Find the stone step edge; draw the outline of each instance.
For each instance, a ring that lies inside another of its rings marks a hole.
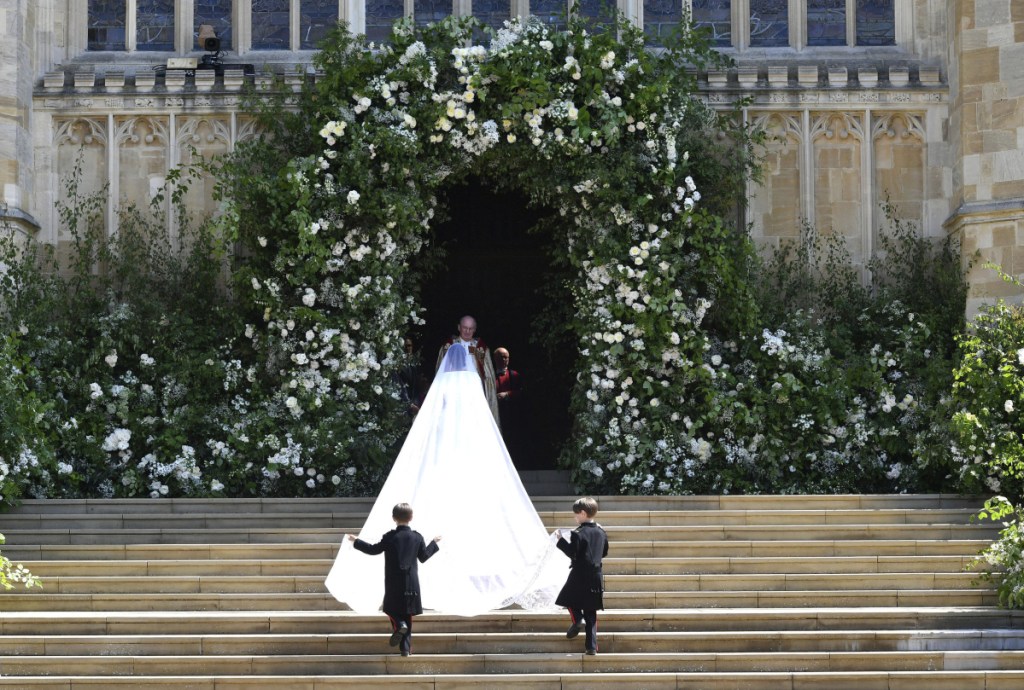
[[[976,503],[981,506],[989,496],[981,494],[932,493],[891,494],[886,493],[840,494],[733,494],[729,495],[707,494],[683,495],[593,495],[596,500],[612,505],[618,502],[655,503],[673,502],[682,504],[715,505],[774,502],[805,505],[812,502],[854,504],[888,503],[915,504],[934,502],[950,504]],[[220,505],[233,504],[249,506],[277,504],[346,504],[373,503],[376,496],[336,496],[332,497],[263,497],[239,498],[217,497],[195,498],[183,497],[163,498],[27,498],[20,501],[20,505],[30,507],[47,506],[93,505],[97,506],[123,504],[128,505],[191,506],[205,503]],[[561,496],[534,497],[534,501],[549,502],[567,499],[571,502],[577,498],[574,493]]]
[[[702,517],[725,516],[730,518],[769,515],[777,516],[791,515],[800,517],[857,516],[863,515],[877,517],[886,516],[899,517],[936,514],[964,516],[972,520],[978,511],[975,507],[958,507],[936,508],[931,507],[845,508],[780,508],[774,509],[752,508],[748,509],[730,508],[710,510],[681,509],[677,508],[648,510],[638,509],[604,509],[599,512],[603,519],[653,517]],[[369,515],[367,510],[341,510],[325,508],[321,510],[248,513],[244,511],[207,511],[169,512],[157,510],[150,511],[74,512],[31,512],[15,509],[4,513],[8,518],[24,522],[52,520],[57,521],[84,520],[134,520],[139,518],[172,520],[277,519],[330,518],[364,519]],[[572,518],[572,511],[567,509],[537,509],[539,517],[551,519]]]
[[[829,687],[855,687],[862,690],[899,688],[903,690],[933,690],[937,687],[962,688],[984,688],[988,690],[1018,690],[1024,683],[1024,671],[1014,670],[1004,671],[973,671],[794,672],[759,672],[629,673],[507,674],[471,675],[415,674],[330,676],[298,675],[287,677],[289,687],[315,689],[380,687],[449,688],[469,687],[562,688],[566,690],[580,688],[669,687],[684,690],[703,688],[742,688],[749,690],[807,689]],[[0,687],[52,690],[76,690],[93,687],[102,690],[113,687],[123,687],[141,690],[182,687],[191,690],[230,690],[259,687],[280,690],[282,676],[133,676],[129,677],[52,675],[44,677],[28,676],[0,676]]]
[[[962,524],[919,525],[910,523],[888,524],[783,525],[610,525],[604,526],[612,540],[645,541],[688,541],[684,539],[670,539],[667,535],[697,534],[718,536],[718,541],[776,541],[779,534],[791,535],[796,527],[806,538],[784,540],[810,543],[824,541],[873,540],[876,535],[879,540],[893,540],[885,535],[895,532],[911,534],[930,533],[931,537],[917,541],[956,540],[964,539],[963,534],[987,535],[993,539],[998,533],[998,525]],[[137,541],[113,541],[118,538],[183,538],[176,544],[207,545],[215,538],[222,544],[225,537],[235,540],[246,538],[252,543],[274,543],[270,538],[279,538],[290,543],[303,543],[299,537],[316,535],[321,543],[329,538],[339,541],[346,532],[356,532],[355,527],[313,527],[298,531],[294,528],[239,527],[130,528],[116,529],[90,528],[73,528],[5,529],[6,541],[13,546],[48,545],[72,545],[71,539],[104,538],[110,546],[146,543]],[[637,535],[657,533],[645,539],[638,539]],[[68,541],[52,541],[55,536]],[[265,540],[252,542],[253,537]]]
[[[901,608],[899,601],[907,598],[918,600],[928,597],[941,598],[970,598],[976,605],[988,602],[997,604],[997,589],[992,587],[933,589],[893,588],[877,589],[824,589],[668,590],[605,591],[606,610],[620,609],[613,603],[640,599],[711,600],[735,599],[770,600],[824,598],[833,600],[838,597],[867,599],[896,598],[893,608]],[[277,592],[219,591],[117,592],[79,592],[57,593],[33,589],[32,593],[0,594],[0,601],[16,602],[84,602],[107,603],[129,601],[137,603],[171,600],[197,602],[220,600],[227,603],[259,602],[269,600],[295,600],[306,603],[322,602],[336,608],[330,609],[339,612],[347,610],[328,593],[323,591],[281,591]],[[661,611],[666,609],[654,603],[649,609]],[[817,609],[818,605],[810,605],[807,609]],[[919,603],[905,605],[917,607]]]
[[[1024,652],[1024,630],[1002,629],[916,629],[888,630],[869,629],[849,630],[743,630],[650,632],[646,631],[601,631],[601,642],[612,654],[666,653],[651,650],[630,652],[617,651],[616,647],[671,643],[679,646],[670,653],[771,653],[964,652]],[[4,646],[9,656],[91,656],[98,652],[63,654],[55,649],[70,647],[124,650],[117,656],[174,656],[165,652],[157,653],[146,650],[169,646],[178,648],[193,647],[204,655],[219,655],[207,647],[242,647],[232,655],[268,656],[275,653],[246,648],[285,647],[292,650],[303,647],[322,648],[314,654],[328,654],[335,645],[368,646],[383,650],[382,641],[387,639],[387,625],[378,625],[376,630],[356,633],[230,633],[152,634],[62,634],[4,635]],[[418,645],[435,647],[457,645],[464,649],[476,645],[506,645],[511,642],[544,646],[568,644],[563,631],[514,632],[416,632]],[[911,644],[916,645],[913,649],[873,648],[869,645]],[[714,649],[711,645],[743,646],[742,650]],[[814,644],[813,648],[799,649],[799,644]],[[458,654],[496,653],[463,651]],[[687,645],[700,646],[701,650],[687,649]],[[290,651],[293,656],[304,652]],[[552,653],[539,650],[531,653]]]
[[[782,607],[771,609],[768,613],[756,607],[742,607],[727,609],[712,607],[679,607],[654,610],[646,608],[623,608],[613,610],[618,615],[651,618],[675,617],[736,616],[776,616],[797,615],[804,617],[827,618],[847,616],[854,612],[858,614],[891,615],[894,611],[892,607],[864,607],[833,606],[829,607]],[[382,619],[383,613],[360,614],[349,611],[281,611],[271,610],[238,612],[230,611],[195,612],[191,611],[127,612],[110,612],[100,618],[138,617],[169,618],[195,618],[195,616],[275,619],[285,617],[311,618],[335,618],[339,616],[349,618]],[[900,614],[929,615],[981,615],[1019,618],[1024,625],[1024,609],[1016,610],[985,606],[916,606],[897,609]],[[494,610],[481,615],[485,616],[518,619],[565,614],[565,609],[556,607],[549,610],[528,610],[513,608]],[[474,620],[464,616],[436,613],[428,610],[416,617],[417,621],[427,618],[443,620]],[[95,619],[95,614],[88,612],[55,612],[46,614]],[[24,618],[33,616],[33,613],[4,611],[0,608],[0,621],[10,617]]]
[[[884,620],[941,617],[945,620],[964,618],[1000,619],[1006,621],[997,628],[1024,628],[1024,610],[1005,609],[992,606],[909,606],[905,607],[775,607],[771,608],[739,607],[724,609],[716,607],[670,608],[659,609],[637,608],[606,609],[600,613],[601,621],[618,620],[660,622],[740,619],[746,621],[788,619],[795,618],[804,621],[828,622],[829,628],[837,621],[879,618]],[[196,622],[257,622],[267,625],[269,633],[273,624],[310,623],[317,621],[337,622],[341,619],[378,623],[385,620],[383,613],[361,614],[346,610],[324,611],[253,610],[249,611],[131,611],[98,613],[89,611],[22,612],[0,610],[0,625],[7,621],[17,622],[57,620],[122,625],[129,622],[178,622],[185,620]],[[473,618],[428,612],[416,617],[419,625],[429,622],[446,623],[485,619],[494,623],[556,619],[561,622],[565,619],[565,610],[535,611],[508,609],[489,612]]]
[[[950,581],[980,578],[980,573],[962,570],[950,571],[893,571],[841,572],[813,571],[803,572],[754,572],[750,573],[716,572],[641,573],[604,572],[606,583],[676,581],[689,583],[702,580],[725,582],[742,580],[759,581],[785,581],[798,582],[816,579],[839,581],[854,579],[872,580],[889,579],[943,580]],[[238,574],[232,573],[198,574],[154,573],[119,575],[101,574],[50,575],[45,578],[53,585],[58,586],[63,583],[70,585],[92,584],[98,581],[116,583],[137,583],[192,584],[234,582],[244,585],[260,582],[277,581],[282,583],[307,584],[323,582],[329,571],[329,566],[320,573],[280,573]],[[632,590],[608,588],[611,593],[621,593]],[[710,591],[685,589],[680,591]],[[884,589],[902,589],[897,587],[888,587]]]
[[[598,653],[598,659],[591,659],[580,650],[571,652],[445,653],[417,653],[408,661],[396,657],[395,651],[357,654],[324,653],[312,654],[136,655],[16,655],[0,656],[0,667],[10,676],[12,668],[41,666],[46,672],[57,666],[66,672],[77,665],[88,666],[88,675],[101,675],[104,669],[110,676],[149,675],[134,665],[153,667],[178,664],[184,669],[206,665],[214,667],[235,664],[263,667],[270,665],[286,665],[279,675],[283,678],[290,676],[289,670],[303,664],[362,665],[380,666],[383,673],[392,673],[401,668],[398,664],[425,664],[434,668],[441,666],[476,666],[483,677],[494,673],[509,673],[508,666],[578,663],[606,668],[630,665],[642,673],[645,662],[651,665],[672,663],[684,674],[686,665],[694,666],[691,672],[715,671],[718,662],[727,666],[718,672],[735,671],[737,665],[776,671],[807,671],[809,665],[835,663],[836,668],[813,668],[820,672],[855,671],[841,666],[848,663],[879,664],[878,668],[861,668],[863,672],[907,670],[948,670],[967,671],[990,670],[993,663],[1008,661],[1016,665],[996,670],[1024,670],[1024,650],[844,651],[792,651],[776,652],[758,651],[756,661],[749,652],[662,652]],[[795,668],[766,668],[791,663]],[[914,662],[924,664],[924,668],[907,668]],[[193,675],[207,675],[210,671],[199,671]],[[985,666],[971,668],[971,661]],[[175,675],[186,677],[194,674],[183,672]],[[956,668],[945,669],[946,663],[954,664]],[[656,672],[661,669],[650,668],[645,672]],[[381,649],[388,648],[382,639]]]

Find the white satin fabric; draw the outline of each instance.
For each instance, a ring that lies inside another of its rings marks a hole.
[[[385,483],[358,537],[373,544],[395,525],[390,514],[395,503],[410,502],[415,513],[411,526],[428,541],[440,534],[439,552],[418,567],[424,609],[469,617],[514,604],[529,609],[554,608],[554,600],[568,573],[568,560],[557,551],[524,488],[489,409],[474,362],[460,346],[448,350]],[[345,538],[325,584],[333,596],[360,614],[378,612],[383,599],[383,557],[361,554]]]

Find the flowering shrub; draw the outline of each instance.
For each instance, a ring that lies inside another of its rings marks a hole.
[[[41,587],[40,580],[29,571],[26,567],[21,564],[12,562],[7,558],[0,554],[0,586],[7,590],[13,589],[18,583],[27,588],[36,587]],[[5,543],[5,538],[3,534],[0,534],[0,544]]]
[[[1024,485],[1024,426],[1020,413],[1024,406],[1024,309],[1000,301],[983,309],[972,322],[972,328],[958,339],[961,354],[952,391],[953,420],[958,442],[955,454],[963,484],[970,490],[1005,494],[1015,501],[1021,501]]]
[[[14,504],[26,491],[34,495],[44,495],[49,491],[51,475],[48,470],[52,465],[52,452],[47,442],[44,422],[45,406],[32,390],[32,382],[38,375],[29,361],[19,353],[16,335],[0,336],[0,438],[0,502]]]
[[[1024,407],[1024,308],[1018,305],[1009,305],[1001,301],[983,308],[973,321],[970,329],[957,338],[960,354],[950,403],[955,437],[953,452],[961,482],[970,491],[999,494],[990,499],[978,516],[984,519],[1003,520],[1003,527],[997,540],[981,554],[979,561],[989,567],[988,577],[997,581],[1000,603],[1011,608],[1024,608],[1024,538],[1021,509],[1024,494],[1024,427],[1019,411]],[[1003,274],[1004,279],[1021,286],[1017,280]]]
[[[1010,608],[1024,608],[1024,535],[1021,510],[1003,496],[995,496],[987,501],[984,508],[979,514],[978,518],[996,520],[1004,519],[1003,527],[994,543],[983,551],[973,566],[983,564],[988,567],[981,578],[996,582],[1000,605]]]
[[[662,385],[658,403],[668,402],[669,418],[650,443],[616,419],[605,420],[612,435],[620,434],[630,448],[625,457],[583,464],[599,479],[587,482],[593,489],[649,493],[937,491],[955,486],[947,408],[953,364],[953,337],[962,327],[966,290],[958,249],[949,243],[937,245],[895,222],[883,239],[884,254],[870,263],[877,280],[874,288],[866,288],[840,241],[825,241],[808,228],[799,244],[787,246],[752,270],[753,282],[763,288],[747,297],[756,313],[709,324],[704,348],[690,354],[689,388]],[[616,413],[632,414],[630,395],[616,398]],[[706,321],[708,302],[693,315]],[[746,318],[753,319],[750,328],[735,327]]]

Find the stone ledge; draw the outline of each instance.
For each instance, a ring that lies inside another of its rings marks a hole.
[[[946,89],[940,68],[929,66],[909,67],[905,65],[892,65],[887,67],[802,64],[789,65],[741,64],[728,70],[710,70],[696,75],[702,86],[714,90],[784,91],[876,89],[890,91],[896,89],[912,91]],[[141,67],[107,70],[103,73],[81,67],[47,72],[38,83],[37,94],[64,92],[71,86],[76,92],[113,93],[136,90],[143,93],[155,89],[173,93],[206,92],[239,92],[247,83],[262,91],[270,91],[278,85],[285,91],[299,91],[303,83],[317,78],[318,74],[300,69],[288,69],[272,75],[264,73],[246,75],[244,66],[224,65],[223,69],[167,70],[159,64],[152,69]]]

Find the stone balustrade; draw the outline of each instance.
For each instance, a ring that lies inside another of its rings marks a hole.
[[[796,64],[792,65],[743,65],[727,70],[712,70],[697,74],[701,95],[713,104],[730,104],[742,96],[749,96],[753,106],[836,105],[863,104],[870,107],[889,104],[905,107],[909,104],[948,103],[948,86],[938,68],[923,66],[835,66]],[[275,77],[268,74],[246,74],[242,68],[228,65],[221,70],[203,69],[125,68],[96,72],[73,68],[46,73],[34,91],[36,104],[44,109],[76,109],[97,110],[193,106],[235,109],[245,88],[268,91],[274,88]],[[293,91],[298,91],[305,79],[316,79],[316,73],[291,70],[276,74],[278,83]]]

